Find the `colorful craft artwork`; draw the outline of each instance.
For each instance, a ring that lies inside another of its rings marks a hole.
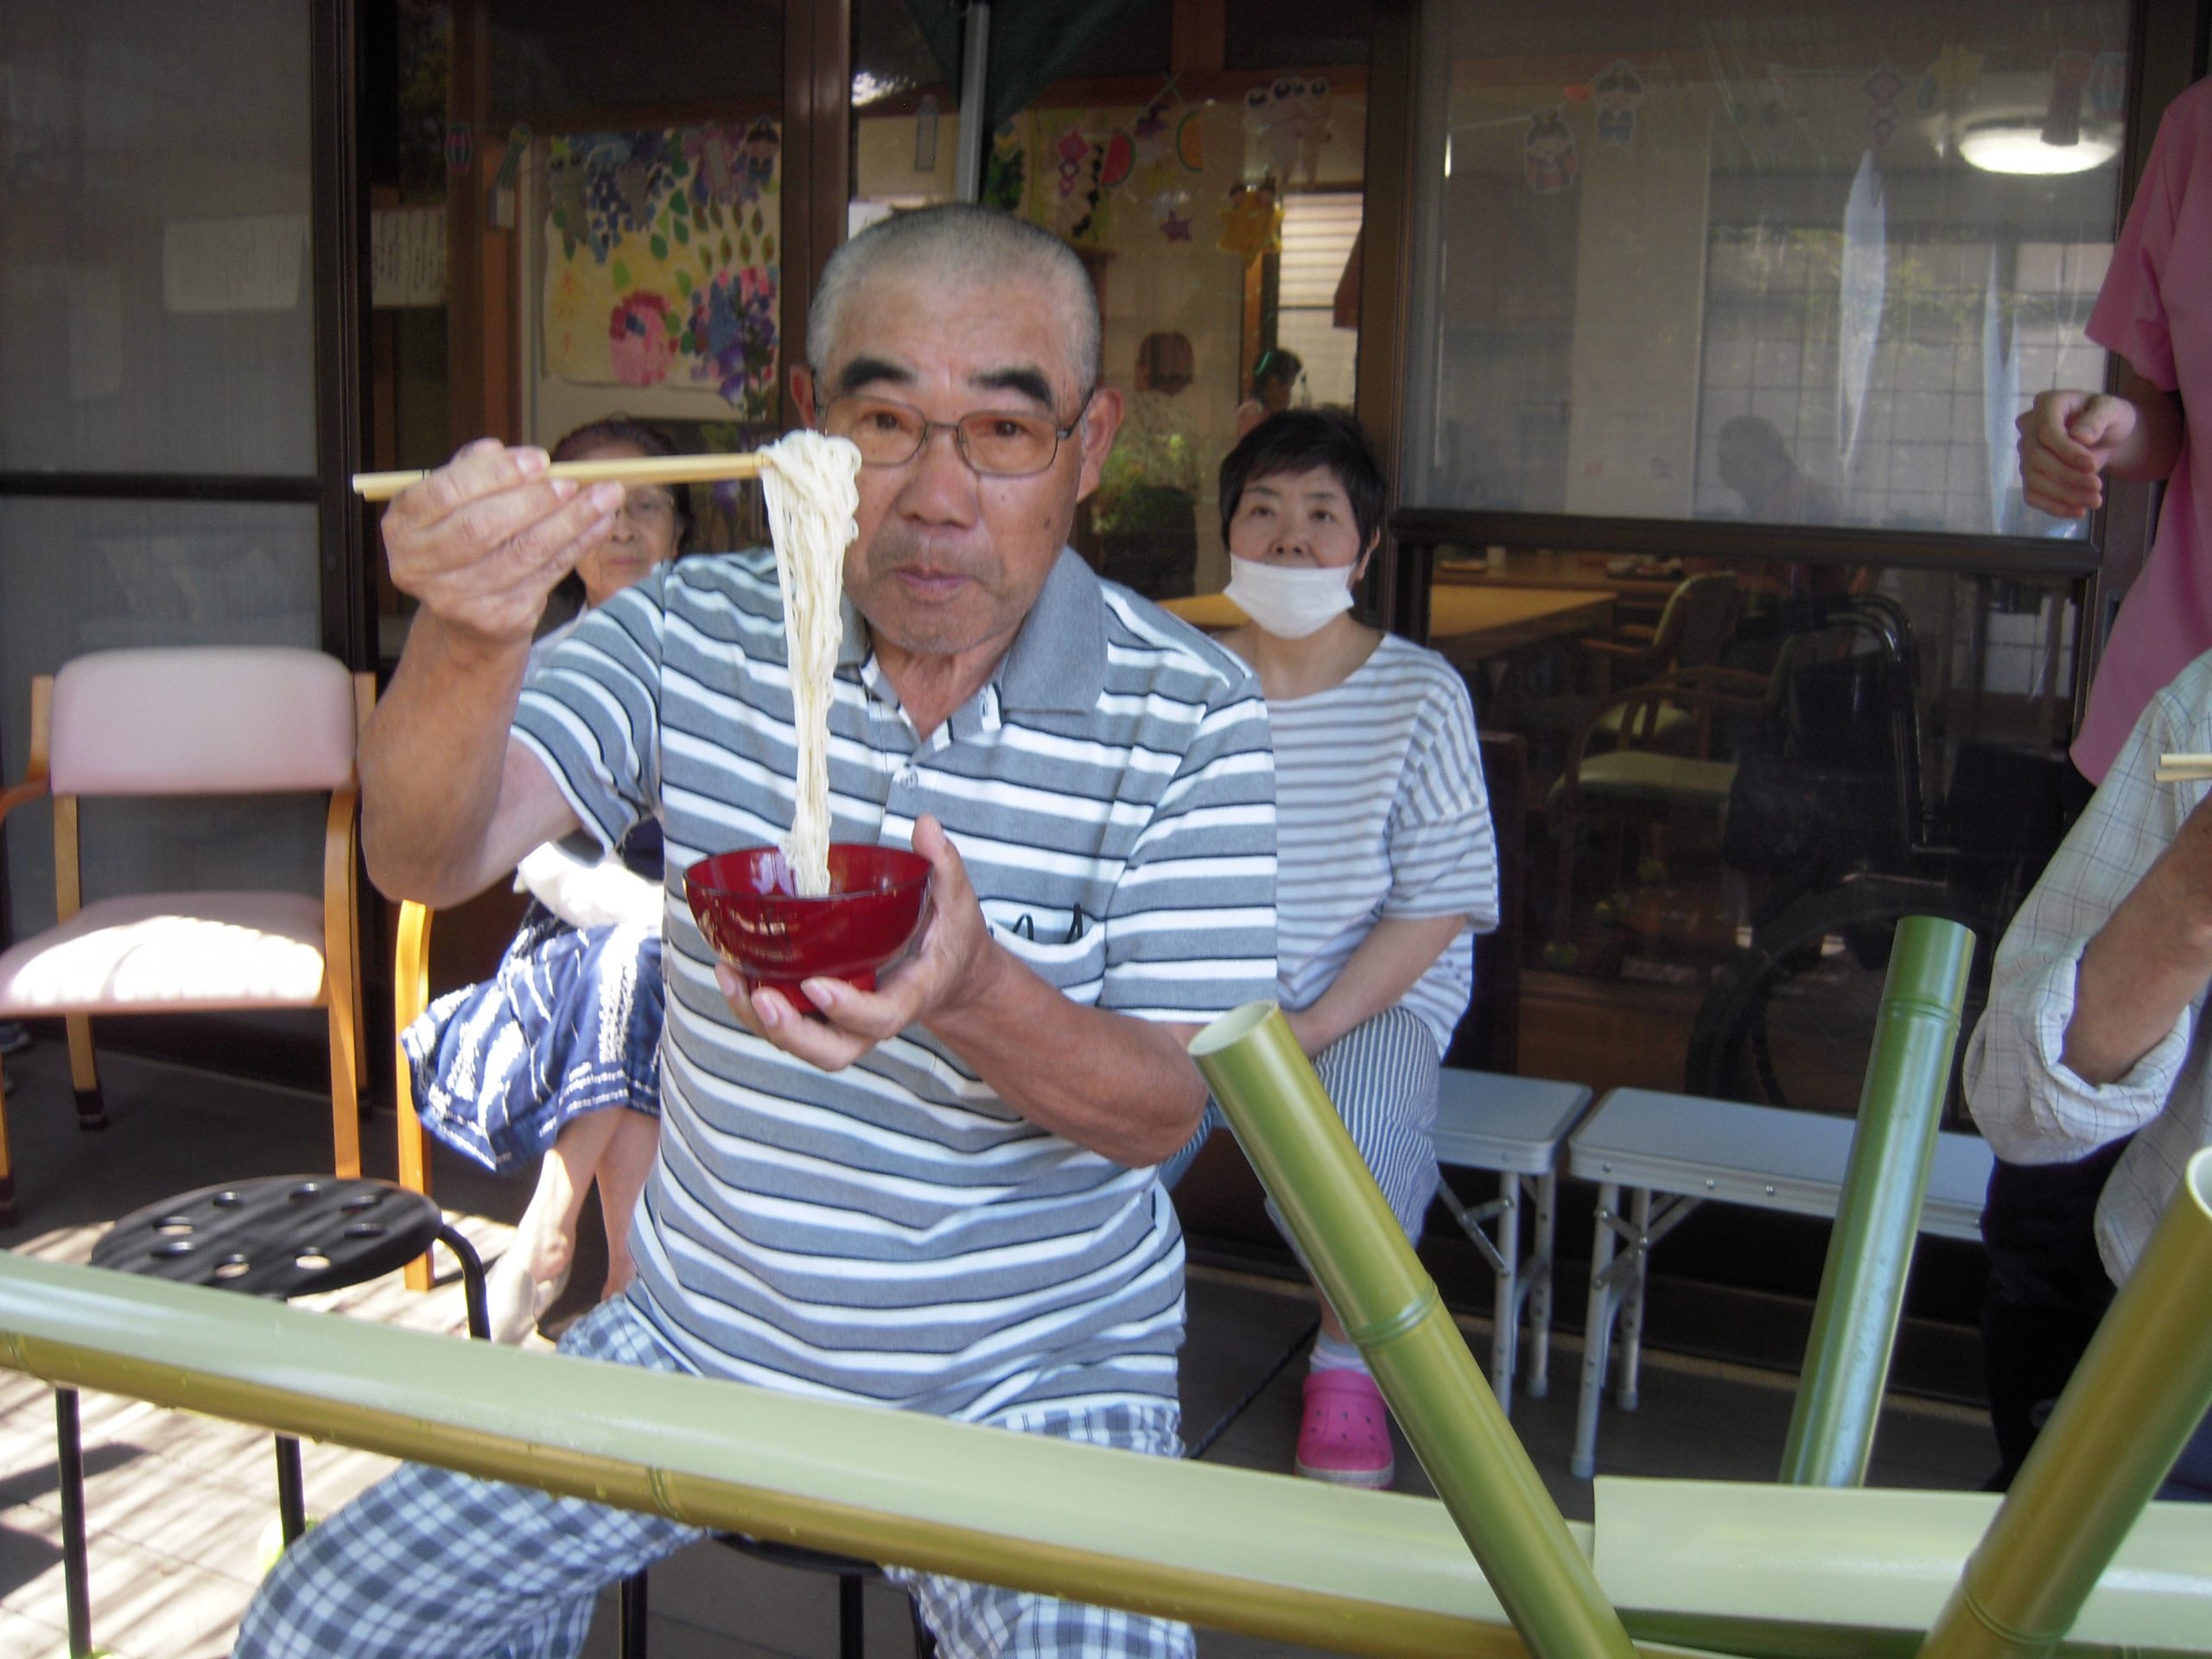
[[[550,143],[546,176],[545,353],[550,370],[574,381],[637,386],[695,385],[710,388],[745,419],[765,419],[772,413],[777,378],[780,134],[773,119],[749,124],[556,137]]]
[[[1556,107],[1534,112],[1523,140],[1524,175],[1532,191],[1540,195],[1561,193],[1573,187],[1579,171],[1579,156],[1574,135]]]
[[[1633,143],[1638,108],[1643,97],[1643,85],[1627,59],[1618,59],[1593,82],[1592,92],[1598,141],[1603,144],[1626,146]]]
[[[1916,105],[1921,113],[1954,112],[1961,109],[1979,81],[1985,60],[1984,55],[1955,44],[1946,45],[1934,59],[1916,92]]]
[[[1227,203],[1218,211],[1224,227],[1216,245],[1221,251],[1249,257],[1281,252],[1283,211],[1272,180],[1255,184],[1236,183],[1230,188]]]
[[[1896,130],[1897,109],[1897,101],[1907,84],[1897,70],[1885,63],[1878,66],[1861,84],[1871,105],[1869,132],[1874,148],[1885,147]]]
[[[1325,76],[1280,76],[1268,86],[1251,87],[1246,94],[1243,118],[1244,130],[1257,143],[1268,174],[1286,181],[1302,173],[1309,187],[1318,181],[1321,152],[1330,135],[1330,83]]]

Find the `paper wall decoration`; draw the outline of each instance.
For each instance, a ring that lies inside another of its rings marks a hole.
[[[546,175],[545,359],[551,372],[588,384],[710,386],[745,419],[765,420],[772,413],[777,377],[780,219],[780,135],[777,122],[765,118],[748,124],[560,136],[550,140]]]
[[[1895,132],[1897,122],[1897,101],[1907,85],[1898,71],[1884,62],[1866,78],[1861,86],[1871,104],[1869,130],[1873,147],[1885,147]]]
[[[1643,96],[1643,85],[1627,59],[1617,59],[1592,85],[1598,141],[1605,145],[1626,146],[1632,143],[1636,130],[1637,110]]]
[[[1537,194],[1558,194],[1573,187],[1579,171],[1579,156],[1574,135],[1556,107],[1534,112],[1523,140],[1524,175],[1531,189]]]
[[[1243,121],[1244,130],[1258,143],[1267,174],[1287,182],[1301,172],[1309,187],[1318,181],[1320,156],[1330,134],[1330,83],[1325,76],[1285,75],[1265,86],[1254,86],[1246,92]]]

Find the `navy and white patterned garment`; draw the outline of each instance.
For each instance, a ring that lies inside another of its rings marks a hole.
[[[658,929],[633,926],[573,927],[534,903],[493,979],[438,997],[402,1034],[418,1114],[427,1132],[491,1170],[506,1173],[543,1156],[568,1122],[597,1109],[624,1109],[659,1115],[659,1048],[664,1003],[661,942]]]
[[[282,1556],[248,1608],[235,1650],[238,1659],[569,1659],[582,1647],[600,1591],[709,1535],[663,1515],[626,1510],[425,1465],[407,1464],[303,1536]],[[1013,1659],[1046,1655],[1086,1659],[1192,1659],[1196,1644],[1187,1624],[1004,1588],[895,1570],[890,1574],[918,1597],[944,1659]],[[1004,1427],[1170,1458],[1179,1453],[1173,1403],[1159,1402],[1075,1410],[1052,1408],[1012,1414]],[[662,1371],[685,1370],[626,1298],[615,1298],[570,1327],[559,1346],[568,1355]]]
[[[703,1373],[829,1397],[877,1402],[981,1421],[1023,1407],[1173,1401],[1182,1320],[1182,1245],[1173,1209],[1150,1169],[1128,1169],[1027,1121],[927,1030],[913,1027],[830,1074],[752,1036],[731,1014],[682,893],[681,871],[708,854],[781,841],[791,821],[795,749],[782,611],[771,552],[760,550],[666,565],[584,618],[524,691],[514,732],[545,763],[583,823],[608,845],[648,815],[662,822],[669,866],[661,1149],[633,1228],[637,1303],[683,1363]],[[906,847],[923,812],[944,823],[1001,945],[1072,1001],[1138,1019],[1198,1024],[1274,989],[1273,771],[1264,703],[1248,670],[1179,622],[1092,573],[1065,550],[992,680],[925,740],[908,721],[849,605],[830,717],[833,840]]]

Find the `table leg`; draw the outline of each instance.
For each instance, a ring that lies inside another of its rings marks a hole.
[[[1573,1477],[1587,1480],[1593,1476],[1595,1442],[1608,1359],[1612,1320],[1617,1309],[1609,1268],[1616,1249],[1613,1215],[1620,1194],[1618,1183],[1600,1185],[1592,1243],[1590,1287],[1585,1328],[1582,1382],[1578,1405],[1575,1441],[1570,1465]]]
[[[88,1548],[86,1536],[79,1394],[75,1389],[56,1389],[57,1468],[61,1510],[66,1611],[71,1659],[88,1659],[93,1651],[90,1627]]]
[[[1535,1211],[1534,1257],[1528,1266],[1529,1356],[1526,1390],[1531,1398],[1545,1398],[1548,1392],[1549,1338],[1553,1311],[1555,1217],[1557,1173],[1548,1170],[1533,1183]]]
[[[1636,1409],[1648,1271],[1652,1195],[1649,1189],[1634,1189],[1630,1199],[1630,1224],[1634,1236],[1629,1248],[1636,1256],[1620,1319],[1621,1361],[1617,1399],[1623,1410]]]
[[[1511,1172],[1500,1172],[1495,1243],[1500,1262],[1495,1274],[1492,1386],[1503,1415],[1510,1416],[1518,1352],[1519,1321],[1523,1290],[1519,1272],[1519,1177]]]

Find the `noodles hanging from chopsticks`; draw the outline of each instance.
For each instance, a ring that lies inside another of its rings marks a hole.
[[[843,552],[856,535],[858,450],[848,441],[799,429],[758,454],[785,616],[787,657],[797,750],[794,817],[783,848],[800,896],[823,896],[830,889],[827,856],[830,836],[828,776],[829,719],[842,626]]]

